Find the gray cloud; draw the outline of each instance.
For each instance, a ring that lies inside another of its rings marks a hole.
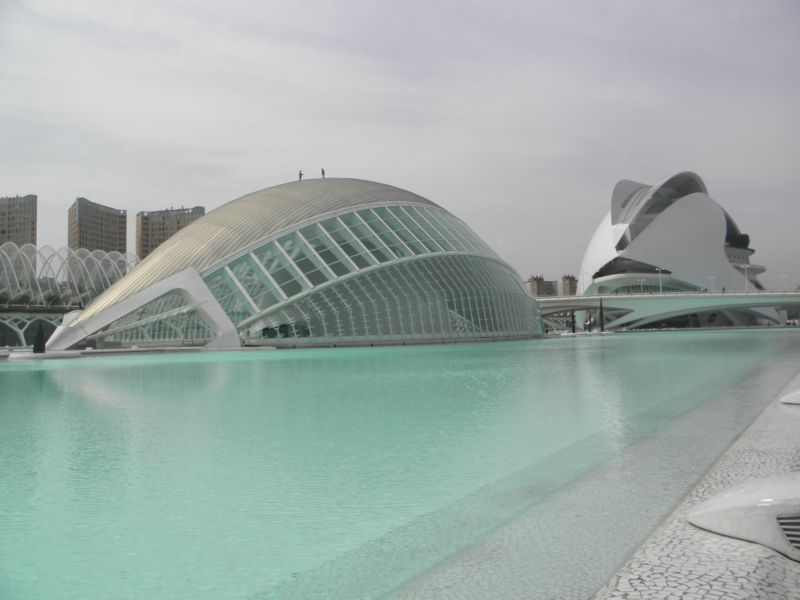
[[[124,4],[89,1],[6,0],[0,14],[0,194],[39,193],[41,242],[65,244],[67,207],[78,194],[132,212],[169,206],[203,204],[210,209],[244,193],[292,179],[298,169],[384,181],[420,193],[460,215],[524,275],[539,271],[550,277],[577,270],[587,240],[608,207],[613,184],[622,177],[654,183],[684,169],[696,170],[707,182],[711,193],[751,236],[758,251],[753,260],[768,265],[767,282],[800,281],[793,241],[800,211],[797,207],[800,81],[794,73],[800,53],[798,4],[790,1],[637,2],[354,2],[193,2],[178,0]]]

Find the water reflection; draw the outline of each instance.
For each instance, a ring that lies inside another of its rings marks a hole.
[[[0,582],[13,574],[18,596],[44,598],[49,584],[77,596],[111,595],[118,598],[140,597],[147,592],[130,581],[146,582],[153,597],[190,592],[196,597],[245,597],[275,589],[289,597],[330,581],[335,569],[345,596],[388,589],[475,540],[560,487],[782,353],[797,353],[797,337],[761,332],[704,334],[620,335],[546,341],[372,349],[349,349],[114,357],[23,365],[0,364],[0,383],[9,393],[0,398],[0,466],[0,533],[11,542],[0,549]],[[46,546],[54,572],[42,573],[38,556]],[[45,587],[36,588],[33,577],[45,578]]]

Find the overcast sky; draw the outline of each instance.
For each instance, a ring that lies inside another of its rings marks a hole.
[[[366,0],[362,1],[152,0],[0,0],[0,195],[39,194],[39,244],[67,245],[67,208],[78,195],[129,212],[129,250],[135,250],[135,212],[201,204],[209,210],[246,193],[295,179],[299,169],[316,178],[322,166],[329,176],[362,178],[396,185],[429,198],[462,218],[525,277],[535,273],[552,279],[577,270],[590,235],[609,208],[612,188],[622,177],[653,184],[685,169],[699,173],[713,196],[751,237],[755,263],[766,264],[765,285],[800,284],[800,2],[793,0],[543,1]]]

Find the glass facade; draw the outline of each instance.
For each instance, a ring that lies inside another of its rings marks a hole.
[[[170,292],[115,321],[93,337],[100,347],[160,345],[167,341],[171,345],[203,345],[213,338],[213,334],[196,311],[196,307],[189,304],[178,292]]]
[[[322,288],[240,325],[240,336],[251,344],[273,344],[282,339],[291,338],[290,344],[318,344],[328,340],[357,343],[361,342],[477,338],[516,337],[534,330],[535,315],[530,301],[520,290],[514,278],[504,267],[489,259],[467,256],[444,256],[400,263],[391,267],[369,271],[361,276],[347,278],[336,284]]]
[[[399,205],[371,207],[323,218],[255,248],[207,274],[203,279],[237,329],[242,339],[251,344],[307,344],[471,338],[512,337],[528,334],[535,330],[535,304],[525,295],[511,270],[499,261],[494,253],[461,222],[445,211],[427,206]]]
[[[267,308],[280,299],[269,291],[271,303],[265,306],[259,299],[267,282],[279,289],[284,300],[341,277],[390,261],[437,253],[460,252],[495,257],[494,253],[458,220],[443,211],[426,207],[406,206],[382,207],[364,209],[325,219],[263,245],[206,276],[205,281],[235,325],[252,315],[252,307]]]
[[[123,315],[118,312],[98,326],[82,343],[97,347],[214,345],[225,347],[238,344],[286,346],[437,342],[531,337],[543,333],[536,303],[525,292],[517,274],[460,220],[427,200],[389,186],[355,180],[277,186],[281,193],[271,200],[270,189],[231,203],[226,220],[216,210],[180,232],[183,241],[172,250],[153,253],[137,272],[77,318],[82,325],[134,293],[159,285],[158,297]],[[310,194],[286,203],[288,191]],[[275,201],[275,209],[258,203]],[[318,210],[311,210],[309,202],[318,202]],[[165,276],[176,278],[165,285]],[[256,223],[264,232],[258,237]]]

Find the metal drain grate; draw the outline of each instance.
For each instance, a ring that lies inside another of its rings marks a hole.
[[[800,516],[792,516],[790,517],[777,517],[778,524],[789,542],[794,548],[800,550]]]

